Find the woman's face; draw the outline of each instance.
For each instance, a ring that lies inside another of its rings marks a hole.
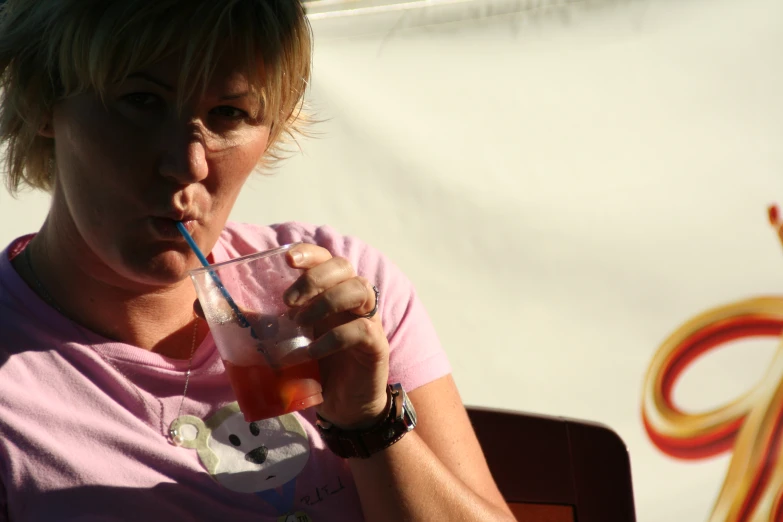
[[[49,133],[54,138],[58,170],[50,221],[57,233],[64,235],[83,263],[99,277],[120,278],[131,284],[158,286],[179,281],[198,263],[175,227],[175,221],[184,221],[200,247],[208,251],[216,242],[242,186],[267,149],[269,129],[260,123],[259,108],[245,76],[229,63],[219,65],[204,95],[187,101],[184,110],[177,112],[175,87],[178,73],[177,62],[172,58],[133,74],[125,81],[111,87],[102,102],[97,94],[87,93],[63,100],[54,107]]]

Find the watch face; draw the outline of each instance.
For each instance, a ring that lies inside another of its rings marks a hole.
[[[410,421],[408,426],[409,430],[413,429],[417,424],[417,415],[415,410],[406,393],[403,391],[403,405],[405,414],[409,417]]]

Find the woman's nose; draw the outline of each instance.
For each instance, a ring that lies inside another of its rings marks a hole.
[[[191,128],[188,128],[166,133],[162,138],[162,153],[160,158],[159,171],[162,176],[183,185],[196,183],[206,178],[208,174],[208,168],[206,156],[206,148],[202,136]]]

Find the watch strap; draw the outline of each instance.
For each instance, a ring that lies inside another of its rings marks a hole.
[[[407,415],[406,408],[411,407],[406,399],[406,395],[400,384],[392,384],[387,387],[388,401],[384,416],[376,425],[364,430],[344,430],[332,425],[329,421],[318,415],[316,425],[324,441],[329,449],[342,458],[368,458],[375,453],[387,448],[399,441],[404,435],[415,427],[415,416]]]

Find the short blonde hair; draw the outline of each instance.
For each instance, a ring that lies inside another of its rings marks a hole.
[[[23,185],[51,192],[56,167],[54,140],[41,136],[39,132],[57,100],[92,90],[102,96],[110,85],[174,53],[183,57],[183,65],[178,79],[177,90],[180,104],[198,88],[206,88],[221,52],[229,50],[244,67],[262,109],[264,123],[270,125],[270,143],[263,162],[268,164],[285,156],[281,145],[303,131],[306,119],[302,110],[305,90],[310,78],[312,37],[310,27],[300,0],[8,0],[0,9],[0,141],[5,149],[5,181],[10,192],[15,195]]]

